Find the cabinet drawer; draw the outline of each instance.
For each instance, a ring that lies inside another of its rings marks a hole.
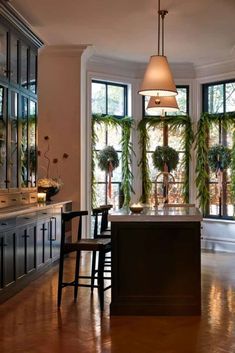
[[[0,220],[0,232],[4,232],[5,231],[16,226],[16,218],[11,218],[4,220]]]
[[[32,213],[20,215],[21,216],[17,216],[16,220],[16,224],[17,226],[22,225],[29,223],[34,222],[38,219],[37,218],[36,212],[32,212]]]
[[[47,208],[40,211],[37,211],[37,218],[40,219],[51,217],[52,217],[53,213],[52,209],[51,208]]]
[[[9,197],[6,195],[0,195],[0,208],[4,208],[10,206],[9,201]]]
[[[37,201],[37,193],[36,192],[34,193],[30,193],[29,196],[29,203],[36,203]]]

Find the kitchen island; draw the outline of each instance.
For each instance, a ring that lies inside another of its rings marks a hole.
[[[191,207],[164,207],[162,208],[145,208],[141,214],[133,214],[128,210],[121,210],[110,215],[112,238],[112,296],[110,310],[110,315],[201,315],[201,287],[200,224],[202,217],[198,209]]]

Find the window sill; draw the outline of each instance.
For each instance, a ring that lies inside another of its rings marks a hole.
[[[203,221],[209,222],[226,223],[235,223],[235,219],[228,219],[212,218],[203,218]]]

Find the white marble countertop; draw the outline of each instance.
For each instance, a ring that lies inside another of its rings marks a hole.
[[[202,221],[202,216],[200,212],[197,208],[193,207],[189,207],[174,207],[144,208],[142,212],[138,214],[132,212],[128,209],[119,209],[121,210],[111,212],[109,216],[109,221],[114,222],[198,222]]]
[[[55,202],[51,201],[53,202],[40,203],[36,203],[24,205],[20,205],[12,207],[7,207],[0,209],[0,220],[2,220],[8,218],[15,217],[24,214],[38,211],[53,207],[54,206],[64,205],[65,204],[72,201],[57,201]]]

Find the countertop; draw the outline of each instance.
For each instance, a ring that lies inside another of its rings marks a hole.
[[[51,201],[53,202],[39,203],[35,203],[31,204],[21,205],[10,207],[8,207],[0,209],[0,220],[12,217],[16,217],[23,214],[28,213],[35,212],[55,206],[63,205],[72,201],[57,201],[55,202]]]
[[[162,207],[156,208],[144,208],[140,214],[133,213],[128,209],[121,209],[117,211],[113,211],[109,216],[109,221],[114,222],[198,222],[202,221],[202,216],[200,212],[197,208],[193,207]]]

